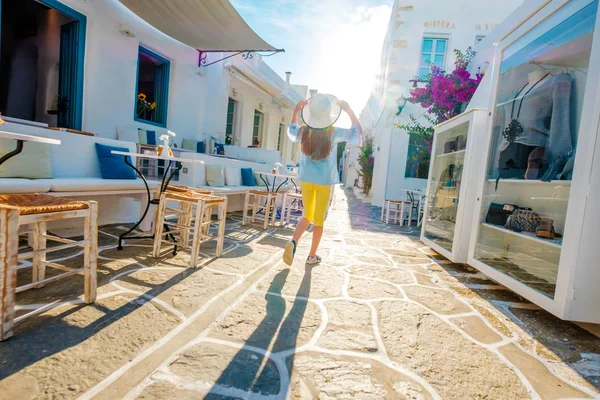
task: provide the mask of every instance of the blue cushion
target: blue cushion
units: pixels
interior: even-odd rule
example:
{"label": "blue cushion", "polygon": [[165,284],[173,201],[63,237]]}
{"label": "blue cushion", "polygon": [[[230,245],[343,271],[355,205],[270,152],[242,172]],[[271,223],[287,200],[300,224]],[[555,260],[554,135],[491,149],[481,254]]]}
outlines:
{"label": "blue cushion", "polygon": [[[112,154],[111,151],[120,151],[127,152],[131,151],[127,148],[104,145],[99,143],[95,143],[95,147],[100,165],[100,171],[102,179],[136,179],[136,174],[134,170],[124,162],[124,156],[120,155]],[[132,163],[131,157],[127,156],[128,163]]]}
{"label": "blue cushion", "polygon": [[156,132],[154,131],[146,130],[147,140],[147,144],[150,145],[157,145],[157,143]]}
{"label": "blue cushion", "polygon": [[224,152],[224,144],[215,144],[215,149],[217,154],[225,153]]}
{"label": "blue cushion", "polygon": [[256,186],[256,184],[253,171],[251,168],[242,168],[241,170],[242,180],[242,184],[245,186]]}
{"label": "blue cushion", "polygon": [[197,154],[198,153],[205,153],[205,145],[203,141],[198,141],[196,147]]}

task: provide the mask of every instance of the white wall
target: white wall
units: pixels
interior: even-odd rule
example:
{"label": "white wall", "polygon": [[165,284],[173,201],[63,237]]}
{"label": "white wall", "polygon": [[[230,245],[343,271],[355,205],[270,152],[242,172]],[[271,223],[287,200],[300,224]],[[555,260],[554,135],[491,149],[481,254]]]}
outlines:
{"label": "white wall", "polygon": [[445,68],[451,70],[455,59],[453,53],[454,49],[466,50],[469,46],[474,47],[477,35],[488,35],[493,28],[522,3],[522,0],[507,0],[500,2],[486,2],[471,0],[458,0],[450,2],[443,0],[423,0],[419,2],[404,0],[396,0],[393,7],[387,34],[382,51],[381,79],[375,89],[370,103],[368,121],[374,125],[377,142],[382,150],[389,142],[389,154],[376,154],[375,159],[375,172],[373,182],[373,204],[381,206],[385,197],[398,199],[402,189],[422,188],[426,186],[426,179],[405,178],[405,171],[409,139],[405,133],[393,128],[396,123],[407,123],[410,112],[419,117],[424,111],[420,107],[409,104],[398,118],[391,118],[387,115],[381,115],[385,106],[394,108],[396,99],[402,94],[408,98],[411,85],[408,81],[418,74],[423,36],[449,38]]}
{"label": "white wall", "polygon": [[[198,51],[180,43],[163,34],[132,13],[117,0],[88,1],[74,0],[60,0],[66,5],[85,15],[87,20],[83,116],[83,129],[108,138],[116,138],[116,125],[134,125],[152,130],[156,127],[134,121],[134,111],[136,96],[136,79],[138,55],[138,47],[142,45],[171,61],[167,128],[177,133],[177,140],[180,144],[182,138],[196,138],[201,135],[206,87],[206,77],[197,75]],[[124,35],[119,31],[127,28],[136,36],[131,38]]]}

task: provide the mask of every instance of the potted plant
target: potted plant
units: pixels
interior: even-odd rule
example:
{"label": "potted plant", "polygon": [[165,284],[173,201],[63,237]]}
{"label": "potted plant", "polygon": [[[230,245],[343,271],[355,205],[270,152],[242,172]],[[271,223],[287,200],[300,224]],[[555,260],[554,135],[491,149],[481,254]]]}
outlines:
{"label": "potted plant", "polygon": [[147,96],[143,93],[139,93],[137,97],[137,105],[136,110],[137,116],[141,118],[146,120],[150,120],[153,112],[156,107],[156,102],[151,102],[147,101]]}

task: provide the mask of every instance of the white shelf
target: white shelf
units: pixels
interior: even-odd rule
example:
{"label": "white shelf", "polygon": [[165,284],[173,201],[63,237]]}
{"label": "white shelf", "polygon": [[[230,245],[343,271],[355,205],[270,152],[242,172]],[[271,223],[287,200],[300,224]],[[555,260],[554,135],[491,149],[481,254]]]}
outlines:
{"label": "white shelf", "polygon": [[551,201],[555,201],[568,202],[568,199],[561,198],[545,197],[531,197],[531,200]]}
{"label": "white shelf", "polygon": [[[559,186],[571,186],[571,180],[553,180],[549,182],[538,180],[514,179],[500,179],[498,184],[508,184],[515,185],[513,184],[522,185],[538,185]],[[487,179],[487,183],[496,183],[496,179]]]}
{"label": "white shelf", "polygon": [[541,243],[548,246],[554,247],[560,249],[562,245],[560,244],[562,243],[555,240],[553,240],[539,238],[533,234],[520,233],[515,231],[509,230],[503,227],[494,225],[487,223],[482,223],[482,226],[495,230],[505,233],[507,235],[512,235],[527,239],[533,241]]}
{"label": "white shelf", "polygon": [[453,155],[457,155],[462,154],[466,152],[466,149],[465,149],[457,151],[448,153],[447,153],[436,155],[436,158],[440,158],[447,157]]}

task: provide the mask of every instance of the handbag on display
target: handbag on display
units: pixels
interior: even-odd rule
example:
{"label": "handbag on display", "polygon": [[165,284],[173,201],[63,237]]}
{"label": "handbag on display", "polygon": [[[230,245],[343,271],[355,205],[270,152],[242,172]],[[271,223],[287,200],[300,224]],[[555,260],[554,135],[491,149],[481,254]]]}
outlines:
{"label": "handbag on display", "polygon": [[542,218],[536,213],[529,209],[518,208],[509,216],[507,221],[505,227],[516,232],[531,232],[535,233],[542,222]]}
{"label": "handbag on display", "polygon": [[505,226],[509,217],[515,210],[519,208],[518,206],[509,204],[505,204],[491,203],[487,212],[485,220],[487,223],[495,225]]}
{"label": "handbag on display", "polygon": [[498,176],[503,179],[524,179],[526,174],[529,162],[529,156],[537,147],[525,145],[518,143],[511,143],[505,149],[500,152],[498,163],[499,167]]}
{"label": "handbag on display", "polygon": [[435,194],[435,207],[440,209],[444,208],[453,207],[457,202],[458,197],[459,193],[459,189],[455,187],[441,186]]}
{"label": "handbag on display", "polygon": [[456,146],[457,150],[464,150],[466,147],[466,137],[463,135],[461,135],[456,138]]}
{"label": "handbag on display", "polygon": [[447,141],[444,145],[444,154],[455,152],[457,149],[457,143],[455,139]]}
{"label": "handbag on display", "polygon": [[546,147],[537,147],[529,154],[528,159],[527,169],[525,173],[525,179],[532,180],[538,179],[542,176],[545,171],[544,169],[547,165],[548,152]]}

